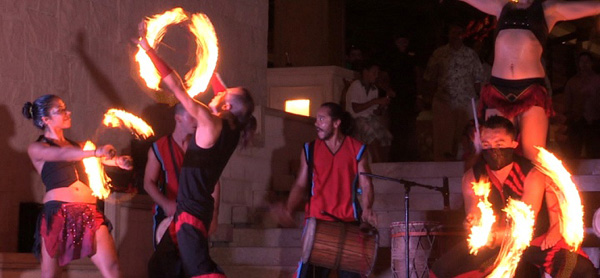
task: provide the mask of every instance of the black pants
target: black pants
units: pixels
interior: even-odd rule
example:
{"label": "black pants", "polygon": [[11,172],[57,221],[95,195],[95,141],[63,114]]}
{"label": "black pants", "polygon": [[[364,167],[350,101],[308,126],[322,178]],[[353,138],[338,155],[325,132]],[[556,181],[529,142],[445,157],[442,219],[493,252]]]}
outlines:
{"label": "black pants", "polygon": [[157,246],[148,263],[148,278],[179,278],[183,277],[183,271],[182,264],[178,249],[170,234],[167,231]]}

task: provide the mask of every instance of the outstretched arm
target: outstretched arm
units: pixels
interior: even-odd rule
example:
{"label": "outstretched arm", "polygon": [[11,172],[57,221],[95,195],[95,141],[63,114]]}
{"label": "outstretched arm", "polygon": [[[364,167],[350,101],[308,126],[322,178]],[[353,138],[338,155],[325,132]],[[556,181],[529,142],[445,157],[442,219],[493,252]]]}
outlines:
{"label": "outstretched arm", "polygon": [[151,47],[146,38],[146,27],[145,22],[141,22],[138,27],[140,38],[137,42],[146,52],[161,75],[162,80],[167,87],[173,92],[175,96],[182,104],[188,113],[196,119],[197,123],[197,127],[195,139],[197,145],[203,148],[209,148],[213,146],[221,131],[222,123],[218,117],[212,113],[209,107],[189,96],[186,91],[183,83],[179,75],[170,68],[157,54],[155,50]]}
{"label": "outstretched arm", "polygon": [[544,11],[547,23],[550,30],[558,21],[572,20],[581,18],[600,14],[600,2],[596,1],[565,1],[549,0],[544,3]]}
{"label": "outstretched arm", "polygon": [[489,14],[494,16],[499,17],[503,7],[507,2],[506,0],[460,0],[487,14]]}

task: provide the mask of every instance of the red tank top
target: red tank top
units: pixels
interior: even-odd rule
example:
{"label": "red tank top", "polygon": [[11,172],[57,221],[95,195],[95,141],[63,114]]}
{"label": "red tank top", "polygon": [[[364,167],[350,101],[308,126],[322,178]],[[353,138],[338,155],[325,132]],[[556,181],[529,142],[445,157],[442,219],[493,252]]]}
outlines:
{"label": "red tank top", "polygon": [[179,185],[178,181],[179,177],[179,173],[183,162],[184,152],[178,144],[172,139],[171,134],[160,138],[155,142],[153,143],[152,148],[157,158],[161,165],[161,168],[163,172],[163,176],[166,184],[162,190],[163,192],[169,200],[176,200]]}
{"label": "red tank top", "polygon": [[323,211],[336,217],[343,221],[353,222],[359,219],[359,209],[356,202],[358,163],[364,150],[364,145],[356,139],[346,136],[339,149],[336,153],[332,153],[327,146],[324,141],[317,139],[314,144],[312,164],[312,174],[311,195],[310,200],[306,206],[306,217],[313,217],[320,219],[331,221],[335,219],[321,212]]}

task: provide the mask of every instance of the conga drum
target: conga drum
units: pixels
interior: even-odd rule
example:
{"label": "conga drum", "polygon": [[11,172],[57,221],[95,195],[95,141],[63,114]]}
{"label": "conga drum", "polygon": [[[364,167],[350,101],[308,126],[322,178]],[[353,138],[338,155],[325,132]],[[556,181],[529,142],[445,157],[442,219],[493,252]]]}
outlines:
{"label": "conga drum", "polygon": [[[418,278],[429,277],[429,263],[431,252],[436,242],[436,235],[440,234],[442,226],[439,222],[409,222],[409,264],[410,276],[407,278]],[[391,265],[395,278],[406,277],[405,229],[406,230],[405,222],[393,222],[391,225],[391,256],[392,260]]]}
{"label": "conga drum", "polygon": [[332,269],[336,269],[359,273],[367,277],[372,271],[376,258],[379,237],[376,230],[366,233],[360,230],[359,226],[349,223],[336,222],[319,220],[314,218],[309,218],[306,223],[305,230],[302,239],[302,262]]}

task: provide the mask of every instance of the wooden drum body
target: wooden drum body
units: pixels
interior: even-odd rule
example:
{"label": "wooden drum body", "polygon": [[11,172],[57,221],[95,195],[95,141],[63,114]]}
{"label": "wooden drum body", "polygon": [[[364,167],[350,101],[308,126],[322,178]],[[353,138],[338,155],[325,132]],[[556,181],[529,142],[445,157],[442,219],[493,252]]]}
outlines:
{"label": "wooden drum body", "polygon": [[314,218],[309,218],[306,223],[305,230],[303,234],[302,241],[303,250],[302,255],[302,262],[332,269],[338,269],[351,272],[355,272],[367,276],[371,273],[376,259],[379,238],[377,232],[369,233],[361,232],[359,226],[347,223],[318,220]]}

